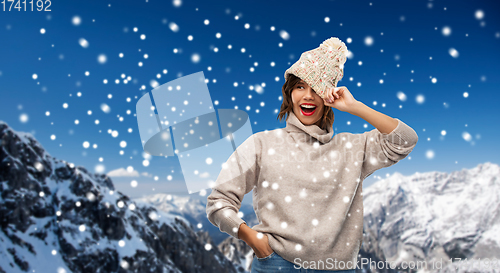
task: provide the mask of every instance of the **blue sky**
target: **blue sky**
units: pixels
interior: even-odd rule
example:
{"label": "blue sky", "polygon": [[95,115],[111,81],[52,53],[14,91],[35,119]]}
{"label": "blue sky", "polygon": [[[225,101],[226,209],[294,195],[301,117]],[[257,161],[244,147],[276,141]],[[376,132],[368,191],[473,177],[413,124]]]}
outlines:
{"label": "blue sky", "polygon": [[[315,48],[323,41],[331,37],[338,37],[345,42],[351,54],[345,65],[344,76],[338,85],[347,87],[356,99],[383,113],[400,119],[416,130],[420,141],[408,158],[389,168],[377,171],[364,182],[365,187],[395,171],[408,175],[418,172],[438,171],[449,172],[473,167],[484,162],[500,163],[498,136],[499,99],[500,25],[498,1],[185,1],[73,1],[51,2],[50,11],[8,11],[8,5],[0,17],[0,118],[15,130],[31,132],[53,157],[86,167],[89,171],[107,172],[131,166],[139,176],[133,177],[112,177],[118,189],[133,197],[156,193],[187,193],[177,158],[147,157],[142,149],[135,112],[135,103],[156,84],[162,84],[183,76],[203,71],[215,107],[219,109],[239,109],[248,111],[254,132],[285,127],[277,119],[285,70],[299,58],[302,52]],[[375,128],[358,117],[335,109],[334,133],[346,132],[359,133]],[[136,188],[129,185],[133,179],[138,182]],[[109,110],[103,111],[102,104],[108,105]]]}

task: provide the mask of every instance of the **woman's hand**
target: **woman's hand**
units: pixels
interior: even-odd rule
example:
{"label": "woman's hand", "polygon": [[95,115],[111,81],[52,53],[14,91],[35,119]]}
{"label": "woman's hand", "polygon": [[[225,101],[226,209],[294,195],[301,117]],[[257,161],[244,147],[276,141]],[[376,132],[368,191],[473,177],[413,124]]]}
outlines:
{"label": "woman's hand", "polygon": [[352,95],[348,89],[344,86],[339,86],[341,87],[327,89],[323,98],[325,106],[329,106],[345,112],[349,112],[350,110],[357,102]]}
{"label": "woman's hand", "polygon": [[274,252],[274,251],[269,245],[267,234],[263,234],[265,235],[260,239],[256,237],[251,241],[251,245],[249,245],[253,250],[258,258],[263,258],[268,256]]}

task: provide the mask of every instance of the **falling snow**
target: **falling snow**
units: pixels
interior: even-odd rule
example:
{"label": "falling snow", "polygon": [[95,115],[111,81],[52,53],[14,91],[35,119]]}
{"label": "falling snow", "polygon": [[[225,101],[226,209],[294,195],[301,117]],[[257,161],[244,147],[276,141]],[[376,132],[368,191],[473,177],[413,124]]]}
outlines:
{"label": "falling snow", "polygon": [[[62,34],[52,24],[37,24],[34,29],[40,49],[34,52],[39,66],[34,66],[15,76],[21,81],[29,81],[31,87],[42,95],[58,93],[56,97],[42,98],[41,106],[26,107],[12,111],[12,119],[23,128],[43,128],[43,140],[79,155],[85,155],[86,164],[97,173],[104,173],[116,164],[124,168],[128,175],[125,185],[133,190],[145,190],[145,178],[166,184],[183,180],[180,170],[167,174],[159,166],[170,164],[166,158],[152,156],[143,152],[136,116],[136,104],[142,96],[158,86],[194,71],[204,71],[213,104],[220,109],[240,109],[248,113],[254,132],[281,124],[261,123],[261,119],[275,120],[283,100],[281,89],[284,82],[283,71],[298,59],[301,52],[315,47],[314,43],[304,42],[317,35],[316,40],[325,32],[317,24],[341,30],[348,47],[345,75],[339,85],[348,87],[356,99],[403,118],[417,116],[432,106],[447,111],[466,108],[454,99],[470,103],[481,96],[481,87],[495,80],[495,75],[477,66],[467,76],[459,75],[467,84],[454,88],[448,88],[449,80],[445,71],[431,69],[435,63],[449,61],[450,66],[460,66],[465,62],[470,63],[471,52],[458,37],[468,42],[484,31],[494,42],[500,40],[500,33],[491,20],[494,14],[486,8],[469,11],[468,18],[474,21],[469,30],[449,20],[429,19],[434,23],[429,30],[422,30],[425,39],[410,27],[400,41],[396,31],[374,24],[371,31],[364,30],[354,33],[346,30],[348,23],[331,14],[319,16],[315,22],[309,21],[300,32],[270,17],[270,24],[266,26],[260,18],[244,12],[222,15],[205,13],[193,13],[185,17],[164,16],[169,20],[158,19],[153,25],[123,21],[117,22],[116,29],[98,32],[107,39],[98,38],[87,30],[92,28],[108,29],[97,17],[94,23],[91,14],[68,14],[60,24],[71,29],[72,34],[67,46],[54,37]],[[419,127],[424,123],[415,122],[415,126],[430,147],[419,150],[413,157],[436,162],[444,155],[435,139],[440,139],[445,143],[457,138],[469,145],[480,140],[480,133],[472,123],[470,128],[454,128],[447,124],[424,131]],[[364,121],[336,118],[334,126],[336,132],[351,130],[362,131],[368,127]],[[166,105],[169,114],[180,114],[198,103],[194,97],[177,105]],[[315,194],[307,188],[293,195],[285,195],[284,201],[291,204]],[[395,14],[392,23],[406,27],[414,18],[408,14]],[[282,191],[285,184],[264,180],[259,186],[271,191]],[[446,41],[442,46],[433,46],[424,51],[418,48],[419,40],[433,41]],[[180,14],[186,7],[181,0],[169,1],[169,7]],[[319,170],[317,177],[332,178],[335,174],[335,169]],[[6,33],[17,31],[15,22],[7,22],[4,29]],[[8,67],[1,67],[0,80],[10,77]],[[133,210],[135,205],[119,201],[117,207]],[[51,75],[46,72],[59,65],[66,68]],[[210,166],[217,161],[211,157],[205,157],[202,162]],[[32,165],[40,173],[46,168],[38,161]],[[411,61],[413,54],[426,65],[419,66]],[[431,11],[438,8],[438,3],[423,3]],[[116,44],[106,45],[101,42],[116,36]],[[223,25],[237,25],[238,36]],[[310,223],[314,226],[329,224],[314,218]],[[255,44],[264,43],[269,46],[269,54]],[[340,195],[341,201],[351,203],[353,197]],[[120,260],[120,266],[125,269],[131,267],[126,260]],[[277,151],[269,146],[267,156],[276,156]],[[275,207],[275,203],[267,202],[264,207],[272,211]],[[353,143],[346,142],[342,145],[347,150],[353,148]],[[127,241],[119,240],[118,246],[128,248]],[[289,228],[289,223],[280,221],[281,229]],[[154,221],[159,217],[152,211],[148,216]],[[477,43],[473,54],[484,49]],[[152,50],[156,43],[161,43],[161,50]],[[96,196],[88,192],[87,200],[94,200]],[[85,232],[87,227],[81,224],[78,231]],[[389,37],[399,44],[391,47]],[[301,251],[303,245],[297,244],[294,250]],[[206,251],[216,246],[205,244]],[[332,160],[340,155],[331,155],[327,159]],[[292,16],[299,21],[300,13]],[[162,32],[155,32],[157,27],[162,27]],[[30,98],[26,92],[21,99]],[[377,63],[369,55],[377,56]],[[48,67],[46,71],[34,67]],[[369,163],[378,164],[374,158]]]}

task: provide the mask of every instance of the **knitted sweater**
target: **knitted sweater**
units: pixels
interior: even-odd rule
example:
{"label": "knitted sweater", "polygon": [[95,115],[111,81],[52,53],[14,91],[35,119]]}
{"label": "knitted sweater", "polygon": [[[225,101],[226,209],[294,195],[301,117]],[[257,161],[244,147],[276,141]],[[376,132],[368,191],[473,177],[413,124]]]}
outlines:
{"label": "knitted sweater", "polygon": [[207,206],[206,210],[209,221],[222,231],[238,239],[239,225],[245,222],[237,215],[244,195],[253,190],[253,206],[259,223],[251,228],[268,236],[270,248],[284,259],[298,265],[304,265],[321,270],[344,270],[361,266],[357,258],[363,239],[363,206],[362,183],[365,178],[377,170],[392,165],[405,158],[414,148],[418,140],[416,132],[409,126],[398,119],[398,125],[390,134],[384,134],[375,129],[360,134],[340,133],[333,136],[333,127],[325,131],[314,125],[305,125],[290,111],[285,128],[255,133],[244,141],[224,164],[211,193],[207,198]]}

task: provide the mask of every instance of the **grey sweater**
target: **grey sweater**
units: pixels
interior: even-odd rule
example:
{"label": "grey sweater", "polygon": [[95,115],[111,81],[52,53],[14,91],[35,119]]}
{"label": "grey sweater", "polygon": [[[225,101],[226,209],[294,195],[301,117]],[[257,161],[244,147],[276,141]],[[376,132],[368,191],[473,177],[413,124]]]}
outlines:
{"label": "grey sweater", "polygon": [[410,127],[398,119],[398,125],[390,134],[384,134],[375,129],[360,134],[340,133],[333,136],[333,127],[325,131],[314,125],[306,126],[291,112],[287,118],[285,128],[255,133],[242,143],[225,163],[208,197],[206,210],[209,221],[222,231],[238,239],[239,225],[245,222],[238,214],[244,195],[253,190],[253,206],[260,224],[250,227],[268,237],[270,246],[278,255],[293,263],[311,268],[314,262],[316,269],[333,270],[344,270],[361,266],[357,258],[363,239],[363,207],[362,184],[363,180],[378,169],[388,167],[405,158],[414,148],[418,140],[416,132]]}

